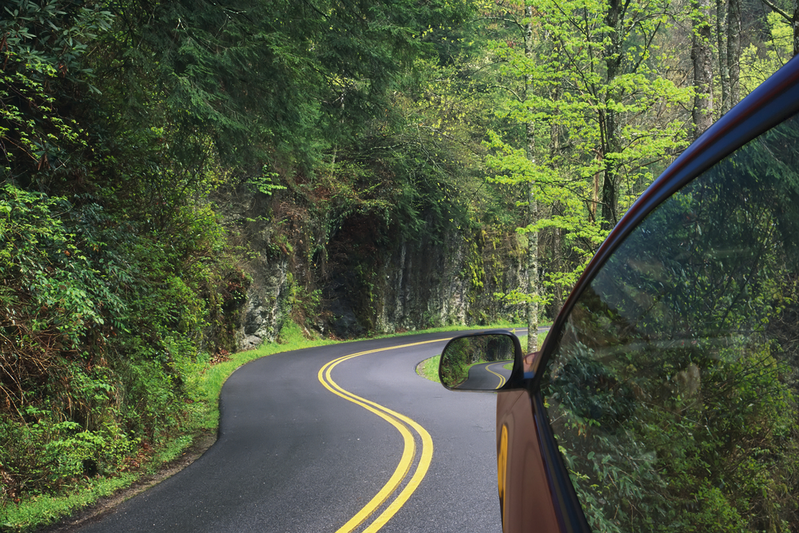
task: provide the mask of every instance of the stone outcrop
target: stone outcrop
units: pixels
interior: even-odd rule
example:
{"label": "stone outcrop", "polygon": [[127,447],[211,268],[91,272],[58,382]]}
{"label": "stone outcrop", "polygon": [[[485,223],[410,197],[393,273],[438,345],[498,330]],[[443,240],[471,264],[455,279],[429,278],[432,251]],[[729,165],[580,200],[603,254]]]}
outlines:
{"label": "stone outcrop", "polygon": [[351,215],[330,235],[318,231],[320,223],[309,216],[295,214],[289,225],[276,199],[239,192],[220,199],[224,204],[227,225],[238,230],[241,239],[251,251],[245,270],[251,279],[236,336],[239,349],[246,350],[276,339],[284,322],[298,314],[296,294],[321,294],[313,309],[314,316],[303,315],[305,326],[339,338],[346,338],[447,325],[477,325],[512,315],[516,310],[501,305],[493,295],[497,292],[507,292],[522,285],[521,251],[514,235],[490,239],[479,233],[452,229],[442,233],[421,230],[418,237],[400,235],[396,228],[386,227],[367,215]]}

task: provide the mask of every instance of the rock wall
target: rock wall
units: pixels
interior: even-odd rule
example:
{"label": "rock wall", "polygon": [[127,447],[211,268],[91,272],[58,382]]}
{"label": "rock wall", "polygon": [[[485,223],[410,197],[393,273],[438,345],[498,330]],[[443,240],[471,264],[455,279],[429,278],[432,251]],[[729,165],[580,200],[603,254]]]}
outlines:
{"label": "rock wall", "polygon": [[[305,326],[339,338],[346,338],[448,325],[476,325],[511,316],[519,311],[502,305],[493,295],[497,292],[506,292],[522,285],[521,259],[523,254],[514,234],[488,236],[477,230],[465,231],[454,228],[420,231],[417,236],[408,236],[369,215],[353,215],[345,219],[336,230],[325,234],[318,231],[320,224],[307,214],[294,214],[289,225],[285,208],[280,208],[278,199],[228,194],[225,199],[227,225],[238,228],[242,240],[252,252],[244,269],[252,279],[243,305],[236,337],[240,349],[251,349],[266,341],[275,341],[285,320],[301,316]],[[300,294],[320,293],[319,301],[298,313]]]}
{"label": "rock wall", "polygon": [[254,349],[264,342],[275,341],[286,314],[288,280],[290,269],[288,256],[275,243],[276,228],[272,216],[272,200],[264,195],[255,194],[243,187],[218,192],[214,199],[217,204],[224,207],[221,211],[224,221],[234,240],[233,244],[248,250],[248,259],[241,268],[250,279],[246,297],[240,310],[235,336],[236,344],[239,350]]}
{"label": "rock wall", "polygon": [[453,233],[445,236],[441,242],[435,242],[429,238],[413,241],[402,239],[386,253],[387,259],[383,265],[381,276],[385,281],[382,287],[382,305],[377,311],[377,328],[380,333],[445,325],[464,324],[468,322],[470,306],[470,282],[462,275],[466,255],[465,241],[461,235]]}
{"label": "rock wall", "polygon": [[244,307],[241,314],[241,320],[236,337],[237,344],[240,350],[254,349],[264,342],[274,342],[286,315],[284,311],[285,294],[287,286],[287,261],[279,261],[271,263],[260,258],[249,264],[247,269],[252,281]]}

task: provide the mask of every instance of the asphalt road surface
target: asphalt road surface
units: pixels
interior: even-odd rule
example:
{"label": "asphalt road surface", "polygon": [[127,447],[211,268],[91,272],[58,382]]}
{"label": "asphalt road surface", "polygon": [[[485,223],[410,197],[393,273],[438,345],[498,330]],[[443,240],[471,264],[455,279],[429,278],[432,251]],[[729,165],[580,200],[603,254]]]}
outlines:
{"label": "asphalt road surface", "polygon": [[218,442],[189,467],[82,528],[81,532],[338,532],[353,531],[414,532],[500,532],[501,528],[496,482],[495,395],[491,393],[452,392],[415,374],[416,364],[440,352],[452,332],[341,344],[273,355],[247,364],[233,373],[223,388],[220,400],[221,416]]}
{"label": "asphalt road surface", "polygon": [[466,390],[493,390],[498,389],[504,385],[510,377],[512,371],[504,367],[513,361],[494,361],[475,365],[469,368],[468,378],[457,387]]}

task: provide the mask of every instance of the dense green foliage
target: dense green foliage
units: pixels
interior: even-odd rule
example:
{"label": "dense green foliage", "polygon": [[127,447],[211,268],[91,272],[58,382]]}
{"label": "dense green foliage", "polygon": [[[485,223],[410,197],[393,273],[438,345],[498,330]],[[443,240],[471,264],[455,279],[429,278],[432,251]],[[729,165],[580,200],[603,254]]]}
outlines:
{"label": "dense green foliage", "polygon": [[0,465],[3,505],[26,495],[51,492],[84,476],[114,473],[136,457],[141,447],[157,442],[178,427],[183,416],[183,381],[193,365],[221,349],[232,349],[230,303],[243,296],[243,276],[229,259],[224,233],[204,196],[216,177],[212,172],[190,175],[157,149],[157,128],[118,130],[116,121],[129,108],[112,98],[114,81],[93,71],[92,61],[113,31],[114,14],[101,4],[15,2],[2,19],[3,92],[0,130],[3,152],[2,220],[2,364],[0,368]]}
{"label": "dense green foliage", "polygon": [[[437,167],[447,157],[430,154],[432,135],[412,142],[406,126],[413,119],[414,103],[402,107],[397,89],[418,90],[423,81],[404,81],[424,61],[436,62],[433,29],[457,24],[469,13],[465,4],[440,2],[420,6],[410,2],[299,4],[291,2],[126,2],[51,0],[36,2],[17,0],[5,5],[0,20],[0,161],[0,223],[2,363],[0,370],[0,505],[62,490],[85,476],[112,475],[137,463],[153,446],[182,432],[193,376],[236,345],[234,331],[250,280],[241,267],[250,255],[241,225],[225,223],[214,201],[222,189],[275,198],[272,210],[253,222],[278,223],[272,254],[330,266],[326,245],[353,215],[416,238],[430,219],[440,231],[456,211],[466,221],[466,211],[450,193],[462,169],[450,158],[447,169]],[[289,277],[291,313],[301,322],[319,312],[320,276],[299,268]],[[363,281],[375,274],[362,266]],[[281,210],[299,214],[297,218],[280,216]]]}
{"label": "dense green foliage", "polygon": [[[650,181],[685,144],[686,104],[692,90],[680,44],[687,43],[690,25],[676,2],[636,3],[622,13],[617,2],[493,2],[382,0],[299,2],[289,1],[9,0],[0,9],[0,495],[0,509],[35,495],[59,493],[82,478],[128,470],[159,444],[184,432],[196,376],[237,346],[258,264],[277,269],[275,336],[291,327],[341,336],[452,323],[483,323],[520,313],[523,256],[539,236],[540,278],[542,313],[550,315],[608,229]],[[750,90],[784,60],[786,25],[749,5],[752,25],[743,31],[742,91]],[[404,290],[420,300],[402,325],[382,323]],[[439,299],[434,286],[457,283],[457,307]],[[535,221],[526,216],[529,183],[540,208]]]}

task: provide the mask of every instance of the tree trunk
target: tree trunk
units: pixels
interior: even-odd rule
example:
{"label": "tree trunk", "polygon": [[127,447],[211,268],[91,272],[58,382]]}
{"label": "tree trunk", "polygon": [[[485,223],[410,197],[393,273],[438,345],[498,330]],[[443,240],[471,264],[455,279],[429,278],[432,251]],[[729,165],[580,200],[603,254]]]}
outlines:
{"label": "tree trunk", "polygon": [[[553,237],[553,254],[552,271],[560,273],[564,272],[565,268],[563,229],[556,226],[553,228],[554,232]],[[564,300],[562,295],[563,291],[563,286],[555,285],[551,308],[552,316],[556,316],[560,311],[563,306]],[[552,207],[553,217],[561,213],[562,208],[560,202],[556,202]]]}
{"label": "tree trunk", "polygon": [[793,55],[796,56],[799,52],[799,0],[793,0],[793,6],[792,19],[791,23],[793,30]]}
{"label": "tree trunk", "polygon": [[[556,226],[553,229],[552,256],[552,262],[551,271],[559,273],[564,271],[564,259],[562,229]],[[550,125],[550,161],[554,168],[554,162],[561,152],[560,143],[560,127],[555,119]],[[563,304],[560,287],[556,287],[553,295],[552,308],[553,313],[557,315]],[[563,84],[557,84],[553,89],[552,98],[554,102],[560,101],[563,90]],[[552,204],[550,218],[554,218],[560,213],[561,209],[560,202],[557,201]]]}
{"label": "tree trunk", "polygon": [[727,27],[727,61],[729,80],[729,106],[730,108],[737,104],[740,98],[739,81],[741,45],[740,34],[742,30],[741,19],[741,7],[740,0],[728,0]]}
{"label": "tree trunk", "polygon": [[[533,231],[528,234],[528,249],[526,269],[528,286],[527,291],[529,298],[527,305],[527,318],[528,334],[527,353],[537,352],[538,303],[538,231]],[[537,220],[537,202],[535,194],[535,177],[531,176],[528,183],[527,195],[528,207],[528,225],[534,224]],[[525,54],[528,59],[532,59],[533,47],[532,6],[526,6],[525,11],[527,22],[525,29]],[[535,124],[531,119],[526,126],[526,156],[531,163],[535,163]],[[525,100],[529,102],[533,89],[533,81],[532,76],[528,74],[525,80]],[[534,110],[527,108],[531,115]]]}
{"label": "tree trunk", "polygon": [[[602,204],[602,228],[609,229],[616,225],[618,205],[617,191],[618,185],[617,181],[618,169],[614,158],[608,158],[606,154],[619,152],[619,136],[616,112],[607,105],[600,116],[600,126],[603,136],[601,154],[604,164],[604,175],[601,198]],[[604,24],[610,29],[610,38],[604,53],[607,72],[607,78],[604,83],[610,85],[620,73],[622,64],[621,43],[623,37],[622,24],[622,3],[618,0],[610,0]],[[609,95],[605,98],[612,99],[613,95]]]}
{"label": "tree trunk", "polygon": [[[604,177],[602,185],[601,199],[602,205],[602,219],[601,224],[603,229],[611,229],[616,225],[618,204],[617,194],[617,169],[613,159],[609,158],[604,158]],[[608,120],[609,129],[613,126],[613,122]],[[603,152],[608,153],[613,150],[608,149]]]}
{"label": "tree trunk", "polygon": [[710,47],[711,37],[711,26],[709,21],[710,7],[710,0],[692,0],[693,22],[693,32],[691,56],[693,63],[695,93],[692,114],[694,129],[693,135],[695,140],[713,123],[713,101],[712,97],[713,79],[711,51]]}
{"label": "tree trunk", "polygon": [[729,67],[727,63],[727,55],[725,33],[724,29],[726,25],[726,5],[725,0],[716,0],[716,29],[718,57],[718,69],[720,81],[721,99],[719,107],[720,114],[718,118],[728,112],[731,108],[729,100]]}

